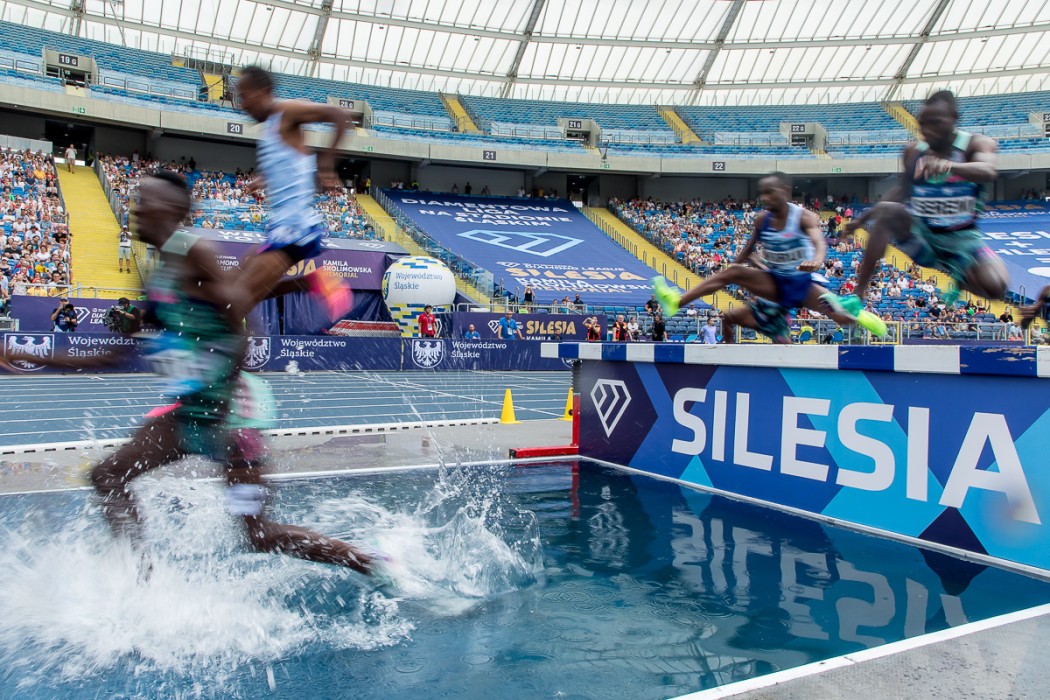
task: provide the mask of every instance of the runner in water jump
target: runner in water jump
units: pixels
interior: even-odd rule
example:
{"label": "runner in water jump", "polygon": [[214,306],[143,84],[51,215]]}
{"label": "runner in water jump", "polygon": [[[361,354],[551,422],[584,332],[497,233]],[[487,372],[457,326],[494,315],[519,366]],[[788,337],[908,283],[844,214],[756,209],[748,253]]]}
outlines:
{"label": "runner in water jump", "polygon": [[[731,284],[736,284],[758,297],[752,304],[728,311],[724,317],[726,342],[732,342],[732,325],[756,329],[777,343],[791,343],[788,315],[792,309],[802,306],[826,314],[830,310],[820,299],[829,292],[818,283],[827,281],[816,272],[823,266],[826,250],[818,216],[791,201],[792,183],[789,176],[777,171],[759,180],[759,195],[765,210],[755,217],[753,234],[728,268],[707,278],[683,294],[671,289],[663,277],[653,278],[654,292],[667,317],[673,316],[681,306],[718,291]],[[844,326],[858,322],[880,337],[886,334],[886,324],[874,314],[864,311],[855,317],[831,312],[830,317]],[[759,267],[748,266],[760,245]]]}
{"label": "runner in water jump", "polygon": [[[299,262],[320,255],[326,229],[316,209],[314,199],[319,184],[324,189],[342,186],[334,170],[336,148],[352,121],[362,115],[337,106],[297,100],[275,100],[273,95],[274,83],[272,76],[262,68],[252,66],[242,70],[236,86],[241,108],[263,127],[257,146],[259,173],[251,186],[251,192],[265,189],[270,209],[266,244],[254,255],[244,261],[234,297],[237,307],[244,315],[269,295],[289,268]],[[324,302],[332,321],[342,317],[352,306],[352,295],[348,286],[337,276],[323,269],[318,269],[305,278],[310,291]],[[327,124],[336,126],[329,147],[316,155],[307,148],[302,127],[308,124]]]}
{"label": "runner in water jump", "polygon": [[[992,182],[997,178],[997,144],[992,138],[957,130],[958,112],[955,97],[950,91],[938,91],[926,100],[918,121],[923,139],[910,144],[903,150],[903,168],[899,184],[858,219],[847,224],[842,231],[847,237],[863,226],[868,232],[868,240],[858,272],[856,295],[841,297],[829,294],[825,300],[835,309],[854,316],[863,306],[871,278],[891,241],[918,265],[938,269],[950,275],[957,287],[989,299],[1000,299],[1005,294],[1008,278],[1005,265],[991,249],[984,244],[977,223],[986,194],[984,184]],[[953,302],[958,294],[957,288],[944,296]]]}
{"label": "runner in water jump", "polygon": [[[259,428],[265,421],[271,397],[265,383],[241,371],[246,342],[243,319],[232,303],[233,284],[218,264],[210,244],[179,228],[191,206],[191,193],[179,174],[163,172],[140,182],[133,219],[136,236],[160,250],[161,265],[147,282],[148,306],[146,320],[162,330],[148,341],[148,359],[167,383],[167,396],[173,404],[149,412],[146,422],[125,446],[93,468],[90,476],[105,517],[115,534],[140,542],[141,519],[131,482],[151,470],[193,454],[205,456],[223,465],[228,485],[230,511],[242,517],[250,544],[258,551],[282,553],[308,560],[345,566],[365,574],[373,574],[375,555],[301,527],[274,523],[264,515],[269,492],[265,479],[266,445]],[[69,369],[112,366],[128,358],[124,352],[112,351],[99,357],[44,357],[8,351],[7,363],[22,361]]]}

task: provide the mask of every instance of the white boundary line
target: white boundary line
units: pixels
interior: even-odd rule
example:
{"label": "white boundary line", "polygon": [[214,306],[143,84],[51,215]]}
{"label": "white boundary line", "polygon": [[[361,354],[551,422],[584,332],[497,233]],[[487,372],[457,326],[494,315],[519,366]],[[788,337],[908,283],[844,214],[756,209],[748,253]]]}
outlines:
{"label": "white boundary line", "polygon": [[[266,435],[272,437],[292,437],[326,435],[350,435],[383,434],[414,429],[423,429],[500,424],[499,418],[482,418],[478,419],[443,420],[433,421],[310,427],[274,429],[261,431]],[[85,449],[103,449],[120,446],[130,441],[130,437],[117,439],[72,441],[21,445],[0,446],[0,455],[26,454],[71,451]]]}
{"label": "white boundary line", "polygon": [[[385,467],[378,467],[291,472],[267,473],[264,478],[268,481],[293,481],[299,479],[312,479],[419,470],[431,470],[449,466],[462,467],[475,467],[509,463],[515,465],[541,464],[556,461],[569,461],[578,460],[578,457],[569,455],[562,459],[556,457],[500,458],[462,462],[451,464],[438,462],[419,465],[397,465]],[[62,493],[93,490],[93,487],[84,485],[22,491],[0,492],[0,498],[18,496]],[[222,476],[194,477],[187,480],[203,483],[224,482]]]}
{"label": "white boundary line", "polygon": [[997,568],[1011,571],[1044,581],[1050,581],[1050,570],[1035,567],[976,553],[946,545],[890,531],[767,501],[708,486],[693,483],[592,457],[578,454],[577,459],[586,460],[633,473],[675,483],[685,487],[772,509],[869,535],[897,541],[924,549],[940,552],[954,557]]}
{"label": "white boundary line", "polygon": [[804,678],[878,659],[899,654],[916,649],[984,631],[1050,614],[1050,603],[1022,610],[891,643],[766,675],[733,683],[707,690],[680,696],[672,700],[713,700],[733,697],[759,690],[767,689]]}

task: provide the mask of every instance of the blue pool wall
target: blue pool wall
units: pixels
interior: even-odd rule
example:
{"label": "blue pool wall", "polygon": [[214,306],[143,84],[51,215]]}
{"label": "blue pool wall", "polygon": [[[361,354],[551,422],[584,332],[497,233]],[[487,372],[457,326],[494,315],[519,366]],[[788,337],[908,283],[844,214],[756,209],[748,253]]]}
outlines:
{"label": "blue pool wall", "polygon": [[1050,348],[891,347],[639,345],[600,343],[549,343],[542,348],[546,358],[582,359],[574,388],[580,395],[580,455],[784,507],[1042,570],[1050,576]]}

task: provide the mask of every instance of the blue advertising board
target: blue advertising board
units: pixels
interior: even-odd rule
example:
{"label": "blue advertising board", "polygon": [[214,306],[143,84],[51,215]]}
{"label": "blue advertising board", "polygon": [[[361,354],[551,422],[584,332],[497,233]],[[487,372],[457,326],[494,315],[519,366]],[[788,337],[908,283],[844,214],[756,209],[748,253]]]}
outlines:
{"label": "blue advertising board", "polygon": [[[243,368],[250,371],[298,371],[469,370],[566,370],[573,362],[541,357],[541,341],[413,339],[374,337],[313,336],[249,336]],[[128,350],[127,357],[119,366],[84,371],[92,373],[105,372],[132,373],[152,371],[142,356],[145,341],[141,338],[99,333],[73,334],[17,331],[3,333],[3,347],[8,351],[19,351],[46,358],[65,355],[80,357],[100,356],[115,350]],[[68,372],[33,363],[18,363],[22,371],[48,373]]]}
{"label": "blue advertising board", "polygon": [[523,340],[508,341],[498,340],[476,340],[415,338],[404,340],[402,368],[406,370],[440,370],[545,371],[565,370],[572,366],[572,362],[554,358],[544,358],[541,354],[542,342]]}
{"label": "blue advertising board", "polygon": [[[608,330],[607,316],[600,314],[518,314],[512,316],[518,323],[525,340],[586,340],[588,331],[583,322],[588,320],[597,322],[603,338]],[[472,324],[482,339],[499,339],[500,321],[505,314],[489,312],[456,312],[451,314],[446,314],[451,324],[451,332],[443,334],[456,338],[462,338]]]}
{"label": "blue advertising board", "polygon": [[1001,257],[1007,267],[1010,278],[1009,289],[1033,299],[1043,287],[1050,283],[1050,206],[1043,202],[1033,201],[1017,202],[1001,202],[988,206],[980,221],[980,226],[986,244]]}
{"label": "blue advertising board", "polygon": [[537,302],[546,303],[579,293],[585,303],[593,305],[642,305],[651,295],[649,280],[656,273],[608,237],[568,200],[460,196],[385,189],[385,194],[417,225],[440,244],[491,273],[509,290],[521,296],[527,283],[533,287]]}
{"label": "blue advertising board", "polygon": [[[1050,570],[1050,472],[1045,468],[1050,442],[1050,354],[1040,357],[1035,350],[944,348],[862,348],[863,352],[799,353],[808,348],[751,348],[746,363],[731,361],[734,348],[678,349],[661,359],[658,347],[637,348],[607,344],[578,348],[578,354],[606,361],[584,361],[576,388],[581,395],[580,454],[695,484],[848,522]],[[630,353],[649,352],[649,361],[625,361]],[[829,357],[844,369],[820,369]]]}

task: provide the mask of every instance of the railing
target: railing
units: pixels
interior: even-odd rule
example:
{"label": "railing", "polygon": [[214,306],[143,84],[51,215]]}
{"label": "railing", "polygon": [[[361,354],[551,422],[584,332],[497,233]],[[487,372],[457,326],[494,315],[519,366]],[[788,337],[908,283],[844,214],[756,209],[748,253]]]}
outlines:
{"label": "railing", "polygon": [[[76,284],[60,285],[53,287],[46,284],[22,283],[12,283],[12,294],[41,297],[98,298],[100,294],[117,293],[131,297],[138,297],[144,291],[140,288],[105,287],[87,286]],[[20,290],[24,287],[25,291],[15,291],[16,286]]]}
{"label": "railing", "polygon": [[736,132],[715,132],[712,143],[716,145],[754,145],[777,146],[788,146],[790,141],[780,132],[758,133]]}
{"label": "railing", "polygon": [[632,132],[629,130],[610,129],[602,131],[601,138],[603,141],[615,144],[640,144],[673,145],[682,140],[677,136],[673,133],[669,134],[664,134],[657,132]]}
{"label": "railing", "polygon": [[564,133],[558,127],[535,126],[512,123],[503,123],[492,121],[490,127],[490,135],[503,137],[542,140],[564,140]]}
{"label": "railing", "polygon": [[133,78],[123,78],[106,75],[101,77],[99,85],[116,89],[165,97],[169,97],[194,101],[200,99],[197,91],[186,88],[179,88],[168,86],[158,86],[146,81],[141,82]]}
{"label": "railing", "polygon": [[[490,297],[499,296],[502,292],[502,284],[497,287],[493,274],[442,245],[429,236],[398,208],[395,203],[377,187],[373,187],[371,194],[385,211],[389,214],[394,223],[398,226],[417,244],[425,251],[448,265],[455,275]],[[373,226],[379,229],[379,222],[373,221]]]}
{"label": "railing", "polygon": [[418,117],[382,111],[373,111],[371,122],[373,126],[384,126],[396,128],[430,131],[452,132],[453,121],[448,117]]}

